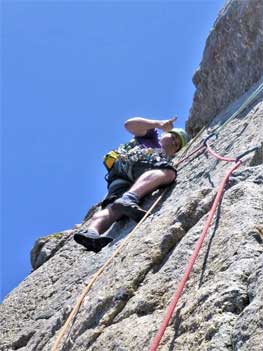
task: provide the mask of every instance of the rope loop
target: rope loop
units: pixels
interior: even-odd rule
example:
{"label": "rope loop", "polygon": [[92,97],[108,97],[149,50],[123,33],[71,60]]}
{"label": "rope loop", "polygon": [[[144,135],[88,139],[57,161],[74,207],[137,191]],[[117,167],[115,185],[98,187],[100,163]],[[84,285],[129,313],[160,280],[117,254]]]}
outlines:
{"label": "rope loop", "polygon": [[216,196],[214,200],[203,229],[200,235],[195,248],[190,258],[182,278],[178,285],[177,289],[173,295],[170,303],[167,310],[164,318],[157,333],[154,338],[150,347],[149,351],[157,351],[158,347],[172,316],[177,304],[179,299],[183,292],[185,286],[192,270],[195,262],[202,246],[205,238],[211,225],[212,221],[214,215],[225,190],[225,187],[229,179],[232,174],[242,163],[240,159],[249,153],[254,151],[258,149],[258,146],[248,150],[240,155],[236,158],[227,158],[222,156],[218,154],[209,146],[208,141],[214,134],[214,132],[204,139],[204,144],[211,155],[212,154],[217,159],[229,162],[233,162],[235,163],[229,171],[225,175],[222,182],[219,186]]}
{"label": "rope loop", "polygon": [[218,138],[218,134],[214,132],[211,133],[203,139],[202,144],[203,142],[203,145],[207,147],[207,144],[208,140],[212,138],[213,137],[217,138],[216,139]]}

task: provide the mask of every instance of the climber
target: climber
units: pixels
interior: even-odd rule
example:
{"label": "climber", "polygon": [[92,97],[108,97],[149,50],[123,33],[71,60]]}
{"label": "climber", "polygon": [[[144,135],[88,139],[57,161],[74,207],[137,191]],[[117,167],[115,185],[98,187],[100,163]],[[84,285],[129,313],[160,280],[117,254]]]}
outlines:
{"label": "climber", "polygon": [[[87,228],[74,234],[74,239],[77,243],[82,245],[89,251],[99,252],[105,246],[114,239],[107,236],[100,236],[116,221],[125,216],[130,218],[137,222],[145,215],[146,211],[139,206],[140,202],[145,196],[158,188],[172,183],[176,177],[176,170],[171,161],[172,157],[187,143],[188,137],[185,131],[180,128],[173,128],[176,117],[166,120],[153,120],[139,117],[135,117],[127,120],[123,126],[135,137],[129,143],[122,145],[116,150],[109,152],[104,158],[104,163],[108,171],[107,177],[108,187],[108,193],[101,203],[101,210],[95,213],[89,220]],[[164,132],[159,139],[157,129],[159,129]]]}

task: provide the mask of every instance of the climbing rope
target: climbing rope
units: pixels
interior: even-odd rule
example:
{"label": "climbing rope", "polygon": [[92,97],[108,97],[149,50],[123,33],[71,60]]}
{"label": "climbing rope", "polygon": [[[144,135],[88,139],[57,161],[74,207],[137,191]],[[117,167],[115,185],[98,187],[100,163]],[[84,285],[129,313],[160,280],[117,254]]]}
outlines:
{"label": "climbing rope", "polygon": [[[196,154],[200,151],[202,153],[206,148],[205,141],[209,139],[214,136],[218,136],[220,130],[224,127],[232,120],[236,117],[251,103],[256,99],[261,92],[263,92],[263,83],[261,83],[253,92],[243,103],[239,108],[239,109],[232,114],[229,118],[225,120],[225,122],[221,124],[212,130],[209,130],[209,126],[210,122],[206,123],[208,124],[202,128],[195,136],[185,147],[182,151],[182,153],[179,161],[175,162],[175,167],[176,167],[192,156]],[[208,135],[205,140],[201,142],[200,146],[195,149],[189,154],[188,155],[187,152],[190,148],[193,143],[197,140],[206,129],[208,130]],[[185,156],[186,153],[187,155]]]}
{"label": "climbing rope", "polygon": [[[128,235],[126,238],[113,254],[99,270],[95,274],[90,281],[84,288],[67,319],[60,331],[51,351],[57,351],[60,343],[68,328],[70,324],[78,312],[81,305],[85,297],[98,278],[99,278],[112,261],[119,253],[122,249],[128,242],[138,227],[138,226],[142,224],[154,208],[155,208],[169,188],[168,186],[161,194],[153,204],[141,220]],[[209,134],[205,144],[204,142],[187,156],[183,157],[189,149],[193,143],[202,133],[207,127],[203,127],[198,133],[185,148],[184,148],[179,160],[175,164],[176,167],[183,162],[199,152],[203,152],[206,148],[208,149],[207,141],[215,132],[217,129],[217,132],[239,114],[257,95],[263,88],[263,82],[254,92],[244,103],[237,112],[233,114],[230,118],[221,125],[214,129],[213,133]],[[166,317],[167,322],[165,328],[163,325],[162,330],[163,328],[162,334],[159,332],[154,340],[153,345],[151,350],[156,350],[158,346],[165,329],[168,324],[181,293],[179,293],[177,301],[174,297],[173,302],[175,301],[175,305],[170,307],[169,317],[170,318]],[[240,158],[244,156],[240,155],[239,159],[235,159],[236,164],[229,172],[225,178],[220,188],[224,189],[224,185],[234,170],[239,167],[241,163]],[[193,265],[196,258],[192,258],[192,264]],[[182,287],[181,290],[183,290],[184,286],[181,282]],[[208,230],[210,222],[206,229]],[[244,154],[246,154],[252,151],[249,151]],[[230,162],[234,162],[232,159]],[[186,280],[189,278],[187,276]],[[214,204],[211,210],[212,211]],[[202,241],[200,246],[201,248]],[[217,203],[215,207],[216,209]],[[205,238],[206,232],[204,236]],[[196,255],[198,255],[198,251]],[[189,277],[190,271],[188,275]]]}
{"label": "climbing rope", "polygon": [[170,304],[166,312],[165,317],[150,347],[149,351],[156,351],[160,343],[162,337],[166,329],[173,314],[175,308],[185,286],[197,257],[207,234],[217,207],[222,197],[224,192],[225,186],[233,172],[240,166],[242,162],[240,159],[249,153],[259,148],[257,147],[251,149],[240,155],[236,158],[229,158],[223,157],[218,154],[212,149],[208,143],[208,140],[204,140],[204,144],[207,148],[208,152],[218,159],[223,160],[229,162],[235,162],[235,165],[228,171],[219,187],[215,198],[202,232],[198,240],[197,244],[191,257],[188,263],[183,277],[180,282],[176,291],[173,296]]}
{"label": "climbing rope", "polygon": [[175,167],[179,167],[177,166],[179,165],[183,162],[188,159],[192,156],[196,154],[200,151],[201,152],[203,152],[206,148],[204,144],[202,144],[189,154],[175,163]]}
{"label": "climbing rope", "polygon": [[[77,300],[70,313],[65,323],[61,329],[57,338],[51,350],[52,351],[57,351],[60,343],[74,317],[76,316],[83,301],[85,297],[98,278],[99,278],[115,257],[119,254],[122,249],[128,242],[138,227],[138,226],[142,224],[152,211],[156,207],[167,191],[168,191],[169,187],[166,187],[160,195],[149,209],[141,220],[127,236],[126,238],[113,254],[99,270],[95,274],[90,281],[84,288],[81,294]],[[178,161],[177,160],[176,166],[190,157],[201,149],[201,147],[199,147],[188,155],[183,158],[184,152]],[[187,147],[188,150],[192,143]],[[204,145],[201,146],[204,148]]]}
{"label": "climbing rope", "polygon": [[[200,150],[201,154],[206,149],[206,145],[205,142],[209,139],[214,136],[217,137],[219,133],[220,130],[224,127],[232,120],[236,117],[251,103],[257,98],[259,94],[263,92],[263,83],[261,83],[252,93],[234,113],[227,119],[221,124],[212,130],[209,130],[209,126],[210,122],[206,123],[208,124],[202,128],[196,135],[187,145],[183,150],[179,161],[175,162],[176,167],[183,162],[195,154],[197,154]],[[208,132],[208,136],[202,141],[201,142],[200,146],[196,148],[193,152],[189,154],[184,157],[184,156],[187,152],[191,146],[201,135],[207,128]]]}
{"label": "climbing rope", "polygon": [[[82,292],[77,301],[73,307],[71,312],[65,323],[61,329],[57,338],[51,350],[52,351],[57,351],[60,343],[68,328],[71,322],[74,318],[78,312],[81,305],[85,297],[98,278],[99,278],[112,261],[119,253],[122,249],[128,242],[138,227],[138,226],[142,224],[152,211],[156,207],[167,191],[168,191],[169,187],[166,187],[160,195],[149,209],[141,220],[127,236],[126,238],[113,254],[99,270],[95,274],[90,281],[84,288]],[[176,164],[177,165],[181,163],[181,158],[183,162],[184,161],[194,154],[198,152],[200,148],[199,147],[187,156],[182,159],[184,152],[180,157]],[[185,149],[189,149],[191,144]],[[203,130],[199,132],[200,134]],[[202,144],[202,148],[204,147]]]}
{"label": "climbing rope", "polygon": [[99,278],[115,257],[119,254],[123,247],[127,245],[128,242],[140,224],[142,224],[151,212],[157,205],[166,192],[167,192],[168,188],[165,188],[161,194],[152,205],[144,216],[140,221],[128,235],[126,238],[113,254],[106,262],[94,275],[88,284],[84,288],[65,323],[61,329],[57,338],[51,350],[52,351],[57,351],[60,343],[68,328],[71,322],[74,318],[78,312],[81,305],[85,297],[98,278]]}
{"label": "climbing rope", "polygon": [[[210,131],[208,136],[202,141],[201,145],[188,155],[177,162],[176,166],[200,151],[201,152],[207,149],[209,153],[219,160],[230,162],[235,162],[235,164],[225,176],[219,188],[203,230],[200,236],[195,249],[190,259],[182,279],[176,291],[168,308],[164,319],[150,347],[150,351],[156,351],[172,316],[175,308],[180,297],[191,272],[193,266],[204,241],[213,218],[214,214],[223,194],[225,186],[229,178],[236,168],[237,169],[241,164],[241,158],[242,158],[249,153],[259,149],[259,147],[255,147],[243,153],[236,158],[227,158],[220,155],[213,150],[208,143],[208,140],[214,136],[218,135],[220,130],[244,110],[251,102],[255,100],[259,93],[263,92],[263,83],[261,83],[255,91],[249,96],[235,113],[234,113],[222,124]],[[208,125],[200,130],[198,134],[198,138],[204,130],[208,128]],[[188,148],[189,150],[190,144]]]}

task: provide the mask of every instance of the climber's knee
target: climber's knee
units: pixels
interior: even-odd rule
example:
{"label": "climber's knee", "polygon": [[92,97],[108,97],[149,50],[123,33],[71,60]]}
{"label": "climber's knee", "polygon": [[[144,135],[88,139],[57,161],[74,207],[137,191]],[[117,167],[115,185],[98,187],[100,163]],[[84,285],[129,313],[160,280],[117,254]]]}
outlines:
{"label": "climber's knee", "polygon": [[164,174],[165,179],[168,184],[173,182],[174,180],[175,182],[176,176],[176,171],[172,169],[163,169],[162,171]]}
{"label": "climber's knee", "polygon": [[154,181],[163,184],[169,184],[173,182],[175,180],[176,176],[176,171],[172,169],[169,168],[165,169],[154,169],[146,171],[139,179],[141,181],[149,182]]}

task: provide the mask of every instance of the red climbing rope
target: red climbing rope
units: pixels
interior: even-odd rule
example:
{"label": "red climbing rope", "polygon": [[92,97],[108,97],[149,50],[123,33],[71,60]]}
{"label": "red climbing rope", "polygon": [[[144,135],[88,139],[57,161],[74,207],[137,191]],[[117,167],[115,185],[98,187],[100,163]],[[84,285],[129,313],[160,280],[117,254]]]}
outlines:
{"label": "red climbing rope", "polygon": [[234,158],[227,158],[222,156],[218,154],[213,150],[211,148],[208,144],[206,144],[207,146],[207,150],[215,157],[220,160],[226,161],[229,162],[236,162],[236,159]]}
{"label": "red climbing rope", "polygon": [[181,159],[177,162],[175,164],[176,167],[187,159],[191,157],[191,156],[195,154],[199,151],[204,151],[206,147],[202,142],[202,145],[197,148],[192,152],[185,157]]}
{"label": "red climbing rope", "polygon": [[150,347],[150,351],[156,351],[160,343],[162,337],[166,329],[173,314],[175,308],[185,286],[197,257],[207,234],[217,207],[222,197],[224,190],[226,184],[229,178],[236,168],[237,168],[241,165],[242,161],[237,159],[227,158],[223,157],[219,155],[210,148],[206,140],[205,144],[209,152],[215,157],[221,160],[231,162],[235,162],[235,165],[228,171],[219,187],[217,194],[214,200],[213,204],[202,232],[198,240],[197,244],[193,253],[189,261],[186,269],[182,279],[180,282],[178,287],[172,298],[172,300],[168,308],[164,319]]}

